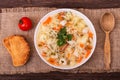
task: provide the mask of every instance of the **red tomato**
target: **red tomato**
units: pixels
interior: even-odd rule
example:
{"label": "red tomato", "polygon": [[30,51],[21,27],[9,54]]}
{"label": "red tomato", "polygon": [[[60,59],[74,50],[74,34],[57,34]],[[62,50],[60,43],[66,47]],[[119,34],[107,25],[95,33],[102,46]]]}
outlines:
{"label": "red tomato", "polygon": [[20,20],[18,25],[21,30],[26,31],[32,28],[32,24],[31,20],[27,17],[22,17]]}

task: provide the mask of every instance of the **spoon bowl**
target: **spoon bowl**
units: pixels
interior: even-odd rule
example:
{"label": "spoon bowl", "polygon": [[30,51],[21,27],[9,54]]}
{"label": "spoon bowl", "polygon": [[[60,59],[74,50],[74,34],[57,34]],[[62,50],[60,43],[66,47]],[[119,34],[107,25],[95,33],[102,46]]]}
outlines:
{"label": "spoon bowl", "polygon": [[113,29],[115,24],[115,20],[113,14],[111,13],[106,13],[104,14],[103,15],[101,19],[100,18],[100,23],[102,28],[104,32],[111,32]]}

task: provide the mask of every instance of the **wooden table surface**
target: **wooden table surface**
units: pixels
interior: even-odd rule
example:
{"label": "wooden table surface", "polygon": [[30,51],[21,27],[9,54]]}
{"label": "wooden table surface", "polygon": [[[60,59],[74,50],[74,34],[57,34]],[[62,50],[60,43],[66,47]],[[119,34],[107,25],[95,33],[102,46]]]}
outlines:
{"label": "wooden table surface", "polygon": [[111,8],[120,7],[120,0],[2,0],[0,3],[0,7],[2,8],[6,8],[10,7],[8,8],[15,7],[31,7],[29,6],[33,7],[34,6],[41,7],[45,6],[46,7],[64,7],[75,8],[73,7],[80,8],[78,7],[85,8]]}
{"label": "wooden table surface", "polygon": [[[120,0],[1,0],[0,3],[0,10],[1,8],[5,8],[22,7],[55,7],[64,8],[62,7],[71,8],[87,8],[91,9],[102,8],[120,8]],[[93,74],[87,73],[75,73],[77,74],[69,73],[54,72],[50,72],[48,73],[32,73],[26,74],[20,75],[22,74],[11,75],[7,74],[9,75],[0,75],[0,80],[38,80],[40,79],[45,80],[120,80],[120,72],[118,73],[119,72],[109,73],[91,73]]]}

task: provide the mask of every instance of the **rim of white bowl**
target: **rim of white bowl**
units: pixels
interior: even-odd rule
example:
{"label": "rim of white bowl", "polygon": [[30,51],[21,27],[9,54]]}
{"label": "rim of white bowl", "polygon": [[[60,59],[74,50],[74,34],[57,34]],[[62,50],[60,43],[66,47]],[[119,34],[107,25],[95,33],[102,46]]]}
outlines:
{"label": "rim of white bowl", "polygon": [[[68,70],[73,69],[79,67],[84,64],[89,60],[93,53],[95,49],[96,45],[97,38],[95,29],[92,23],[89,19],[89,18],[79,11],[73,9],[65,8],[60,8],[62,9],[57,9],[52,11],[48,13],[44,16],[41,18],[36,27],[34,34],[34,44],[38,54],[43,61],[50,66],[55,68],[60,69]],[[75,14],[81,17],[92,31],[94,35],[93,38],[93,47],[91,52],[89,56],[84,60],[80,63],[74,66],[68,67],[61,67],[53,65],[46,61],[41,55],[39,49],[38,51],[38,47],[36,41],[36,37],[40,26],[39,26],[41,23],[42,22],[49,16],[55,14],[60,13],[58,12],[63,12],[64,11],[70,11]]]}

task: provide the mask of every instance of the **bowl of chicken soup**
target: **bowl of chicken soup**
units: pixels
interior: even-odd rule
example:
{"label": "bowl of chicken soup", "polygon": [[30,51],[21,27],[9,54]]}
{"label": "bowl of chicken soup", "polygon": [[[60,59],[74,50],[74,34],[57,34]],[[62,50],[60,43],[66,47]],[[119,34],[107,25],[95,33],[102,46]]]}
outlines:
{"label": "bowl of chicken soup", "polygon": [[93,25],[91,21],[82,13],[76,10],[72,9],[58,9],[53,11],[52,11],[47,14],[40,19],[36,28],[34,36],[34,43],[38,54],[43,61],[50,66],[55,68],[62,69],[71,69],[76,68],[82,65],[88,61],[92,55],[95,49],[96,43],[96,33]]}

